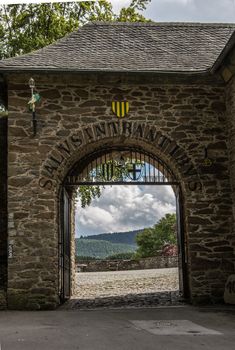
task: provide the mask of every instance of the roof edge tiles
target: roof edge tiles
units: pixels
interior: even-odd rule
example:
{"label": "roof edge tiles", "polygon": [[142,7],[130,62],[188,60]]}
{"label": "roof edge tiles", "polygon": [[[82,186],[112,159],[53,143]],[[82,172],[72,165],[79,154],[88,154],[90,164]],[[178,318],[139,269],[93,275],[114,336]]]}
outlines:
{"label": "roof edge tiles", "polygon": [[161,26],[172,27],[176,26],[179,27],[208,27],[206,28],[213,27],[230,27],[235,28],[235,23],[229,23],[209,22],[208,23],[202,22],[152,22],[154,21],[148,22],[130,22],[100,21],[91,21],[93,22],[89,22],[82,27],[91,26],[96,26],[94,25],[104,26],[129,26],[134,27],[136,26],[141,27],[148,26],[153,27],[157,26],[157,27]]}
{"label": "roof edge tiles", "polygon": [[44,71],[59,72],[118,72],[122,73],[129,72],[197,74],[209,72],[225,48],[235,30],[235,23],[210,23],[158,22],[137,23],[127,22],[92,22],[85,25],[74,32],[69,34],[52,44],[36,51],[0,61],[0,72]]}

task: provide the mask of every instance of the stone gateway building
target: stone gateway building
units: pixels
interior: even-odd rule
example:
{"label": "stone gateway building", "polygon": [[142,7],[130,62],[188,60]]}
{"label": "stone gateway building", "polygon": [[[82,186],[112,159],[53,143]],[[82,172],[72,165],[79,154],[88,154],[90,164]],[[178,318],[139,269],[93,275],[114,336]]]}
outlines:
{"label": "stone gateway building", "polygon": [[[74,195],[77,185],[86,178],[84,172],[88,174],[94,163],[103,164],[102,157],[121,156],[129,157],[134,151],[139,162],[146,156],[162,175],[157,179],[149,178],[145,181],[160,184],[167,181],[173,186],[176,196],[178,212],[178,225],[181,290],[191,303],[208,302],[218,302],[222,300],[227,278],[234,273],[235,259],[235,81],[235,24],[141,23],[91,23],[53,44],[29,54],[0,61],[0,97],[2,109],[0,121],[0,206],[1,212],[0,235],[0,303],[2,308],[17,309],[53,309],[73,293],[73,271]],[[30,77],[35,81],[34,98],[40,94],[41,100],[35,103],[36,112],[29,111],[28,104],[32,92],[28,84]]]}

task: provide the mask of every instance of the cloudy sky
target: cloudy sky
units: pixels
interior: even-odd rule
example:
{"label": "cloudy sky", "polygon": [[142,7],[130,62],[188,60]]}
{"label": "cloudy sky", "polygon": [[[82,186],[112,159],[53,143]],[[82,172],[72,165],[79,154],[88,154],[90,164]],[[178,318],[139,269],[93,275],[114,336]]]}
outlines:
{"label": "cloudy sky", "polygon": [[[148,6],[144,14],[147,17],[153,20],[162,22],[166,21],[166,22],[170,21],[179,22],[183,21],[206,22],[235,22],[235,0],[152,0]],[[117,12],[120,8],[129,4],[131,0],[111,0],[112,4]]]}
{"label": "cloudy sky", "polygon": [[150,186],[144,185],[140,186],[132,185],[114,185],[112,186],[106,186],[100,198],[94,200],[90,206],[84,209],[83,210],[78,202],[76,216],[76,227],[77,235],[85,235],[96,234],[106,232],[118,232],[138,229],[151,226],[156,223],[159,219],[167,213],[175,212],[175,197],[172,188],[169,186]]}

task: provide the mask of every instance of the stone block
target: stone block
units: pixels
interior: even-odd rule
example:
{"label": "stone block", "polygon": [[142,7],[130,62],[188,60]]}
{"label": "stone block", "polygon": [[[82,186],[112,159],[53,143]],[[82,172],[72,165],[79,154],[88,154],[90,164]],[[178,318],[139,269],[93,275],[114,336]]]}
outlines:
{"label": "stone block", "polygon": [[232,304],[235,305],[235,274],[233,274],[229,276],[225,285],[224,298],[224,302],[228,304]]}
{"label": "stone block", "polygon": [[23,291],[15,289],[16,290],[8,289],[7,297],[8,299],[8,309],[17,310],[22,310],[26,309],[26,307],[28,299],[27,294]]}
{"label": "stone block", "polygon": [[0,310],[5,310],[7,308],[6,293],[4,290],[0,290]]}

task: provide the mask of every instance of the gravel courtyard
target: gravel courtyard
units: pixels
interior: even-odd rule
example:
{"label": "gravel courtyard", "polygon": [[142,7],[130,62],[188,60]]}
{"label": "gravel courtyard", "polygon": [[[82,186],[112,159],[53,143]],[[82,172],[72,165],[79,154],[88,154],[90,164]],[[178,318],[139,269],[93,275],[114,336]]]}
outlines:
{"label": "gravel courtyard", "polygon": [[89,299],[103,297],[127,295],[128,294],[138,294],[151,293],[165,291],[178,291],[178,268],[167,268],[165,269],[133,270],[129,271],[92,272],[81,272],[76,274],[76,280],[77,284],[76,293],[73,297],[81,299]]}

